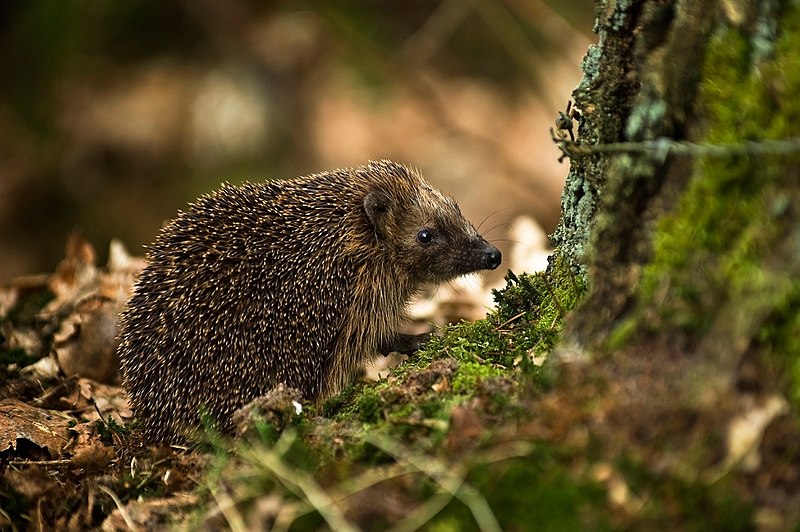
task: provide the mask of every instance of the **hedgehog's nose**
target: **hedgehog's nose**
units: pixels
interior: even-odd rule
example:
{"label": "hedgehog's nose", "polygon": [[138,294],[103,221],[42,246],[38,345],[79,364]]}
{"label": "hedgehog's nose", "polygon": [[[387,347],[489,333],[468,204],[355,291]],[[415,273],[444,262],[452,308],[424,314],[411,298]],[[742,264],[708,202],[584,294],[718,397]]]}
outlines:
{"label": "hedgehog's nose", "polygon": [[483,252],[482,256],[482,260],[484,268],[492,270],[496,269],[501,263],[502,257],[501,253],[498,249],[488,244],[486,248]]}

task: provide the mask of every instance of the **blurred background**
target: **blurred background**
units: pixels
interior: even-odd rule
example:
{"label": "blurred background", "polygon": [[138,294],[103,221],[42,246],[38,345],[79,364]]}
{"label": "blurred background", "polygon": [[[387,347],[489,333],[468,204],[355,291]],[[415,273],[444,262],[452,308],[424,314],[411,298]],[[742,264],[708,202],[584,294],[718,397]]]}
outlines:
{"label": "blurred background", "polygon": [[517,217],[527,214],[549,234],[557,224],[561,189],[569,166],[557,162],[559,154],[547,132],[581,77],[579,64],[592,38],[592,0],[441,0],[286,2],[243,0],[136,0],[92,1],[32,0],[0,2],[0,284],[18,275],[52,270],[63,255],[67,234],[78,229],[98,249],[102,265],[110,238],[120,238],[135,255],[154,237],[159,227],[199,194],[218,188],[220,182],[290,177],[365,163],[368,159],[391,158],[420,169],[429,180],[458,199],[465,214],[491,239],[507,249]]}

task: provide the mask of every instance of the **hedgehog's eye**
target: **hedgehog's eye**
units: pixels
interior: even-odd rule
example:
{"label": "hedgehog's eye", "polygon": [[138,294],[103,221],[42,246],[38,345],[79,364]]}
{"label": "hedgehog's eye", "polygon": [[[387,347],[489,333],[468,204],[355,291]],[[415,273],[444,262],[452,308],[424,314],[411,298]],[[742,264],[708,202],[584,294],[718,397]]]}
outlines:
{"label": "hedgehog's eye", "polygon": [[433,240],[434,236],[431,230],[426,228],[419,231],[417,235],[417,239],[420,243],[425,244],[429,244]]}

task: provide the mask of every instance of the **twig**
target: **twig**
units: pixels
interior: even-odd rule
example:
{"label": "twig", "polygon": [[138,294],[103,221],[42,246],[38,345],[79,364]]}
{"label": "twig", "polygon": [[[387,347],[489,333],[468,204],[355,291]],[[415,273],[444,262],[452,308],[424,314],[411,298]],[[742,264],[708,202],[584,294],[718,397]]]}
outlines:
{"label": "twig", "polygon": [[35,465],[50,466],[67,465],[71,463],[71,460],[67,459],[60,459],[56,460],[9,460],[7,464],[14,465]]}
{"label": "twig", "polygon": [[106,428],[108,428],[108,424],[102,413],[99,408],[99,407],[93,397],[90,399],[95,410],[103,424]]}
{"label": "twig", "polygon": [[111,497],[116,506],[119,511],[121,516],[129,530],[134,531],[138,530],[138,529],[128,513],[125,507],[121,501],[115,493],[110,489],[103,485],[98,485],[99,489],[104,492]]}
{"label": "twig", "polygon": [[365,440],[388,454],[392,455],[396,459],[405,461],[424,473],[437,483],[446,492],[462,501],[470,510],[480,530],[484,532],[497,532],[501,530],[496,518],[484,496],[476,489],[465,482],[463,478],[453,473],[443,464],[431,456],[419,454],[414,454],[389,439],[374,434],[366,435]]}
{"label": "twig", "polygon": [[519,313],[511,318],[510,318],[501,324],[497,326],[494,330],[496,332],[503,328],[505,326],[525,315],[527,313],[524,311]]}
{"label": "twig", "polygon": [[333,530],[345,532],[356,532],[358,529],[346,519],[330,497],[314,479],[309,474],[290,469],[280,457],[271,450],[265,449],[251,454],[252,459],[270,470],[286,487],[295,492],[299,491],[302,496],[314,507]]}
{"label": "twig", "polygon": [[235,502],[222,488],[222,490],[211,487],[210,491],[218,507],[225,518],[228,525],[233,532],[245,532],[248,530],[241,515],[236,508]]}
{"label": "twig", "polygon": [[71,377],[66,377],[60,382],[57,385],[53,386],[42,395],[38,397],[33,399],[32,403],[38,406],[64,388],[69,381],[75,380],[78,378],[75,376],[69,376]]}
{"label": "twig", "polygon": [[592,154],[609,153],[639,153],[652,154],[664,159],[668,154],[690,156],[720,158],[726,158],[736,155],[752,156],[773,155],[785,155],[800,153],[800,137],[791,137],[779,139],[746,140],[741,142],[721,143],[716,144],[674,140],[664,137],[650,141],[612,143],[591,145],[558,137],[551,129],[552,140],[566,156],[572,158],[583,158]]}

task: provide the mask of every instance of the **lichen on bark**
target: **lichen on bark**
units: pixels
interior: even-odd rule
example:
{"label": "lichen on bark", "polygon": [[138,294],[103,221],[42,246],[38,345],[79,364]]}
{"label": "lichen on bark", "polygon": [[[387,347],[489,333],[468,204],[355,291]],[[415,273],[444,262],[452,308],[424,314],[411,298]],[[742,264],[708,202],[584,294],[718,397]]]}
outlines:
{"label": "lichen on bark", "polygon": [[[584,63],[585,78],[573,94],[584,116],[579,131],[579,143],[591,145],[665,138],[684,139],[693,117],[693,100],[702,67],[702,55],[713,21],[705,12],[708,2],[695,1],[676,4],[671,2],[607,3],[598,8],[599,53],[590,53]],[[573,158],[565,192],[562,222],[555,235],[556,243],[565,255],[586,266],[592,287],[584,307],[588,311],[575,313],[570,330],[572,340],[595,348],[607,337],[617,319],[626,313],[635,299],[641,268],[649,256],[652,224],[669,205],[685,180],[685,161],[665,161],[660,154],[641,152],[614,156],[596,155],[585,158]],[[571,195],[576,183],[588,183],[591,194]]]}

